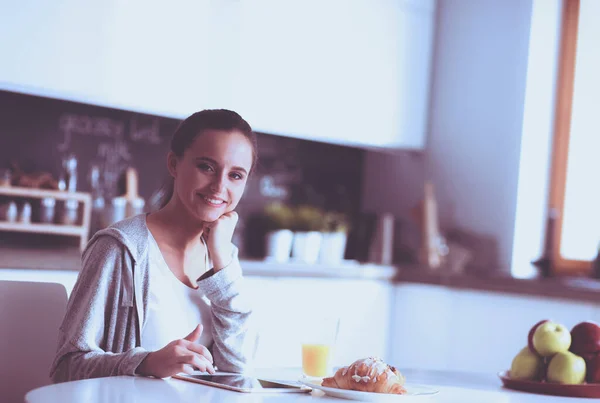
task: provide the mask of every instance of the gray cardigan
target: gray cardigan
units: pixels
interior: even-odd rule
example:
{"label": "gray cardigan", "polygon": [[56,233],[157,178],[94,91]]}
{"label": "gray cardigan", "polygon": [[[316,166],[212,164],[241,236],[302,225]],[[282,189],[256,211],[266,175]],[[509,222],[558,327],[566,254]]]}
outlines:
{"label": "gray cardigan", "polygon": [[[149,353],[141,347],[141,330],[148,311],[149,269],[148,246],[149,232],[144,214],[120,222],[95,234],[88,244],[82,255],[83,266],[69,300],[63,322],[59,329],[57,354],[50,370],[50,376],[54,382],[118,375],[134,375],[138,366]],[[236,249],[232,263],[218,272],[199,281],[199,291],[210,300],[213,345],[209,346],[218,370],[232,372],[243,372],[247,369],[249,353],[253,343],[248,330],[251,310],[241,291],[243,280]]]}

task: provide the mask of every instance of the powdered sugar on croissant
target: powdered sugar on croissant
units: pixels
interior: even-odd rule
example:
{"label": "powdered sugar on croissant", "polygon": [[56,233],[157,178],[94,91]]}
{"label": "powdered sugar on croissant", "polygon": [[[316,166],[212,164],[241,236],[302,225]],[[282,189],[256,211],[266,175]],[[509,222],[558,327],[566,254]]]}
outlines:
{"label": "powdered sugar on croissant", "polygon": [[333,377],[323,379],[322,386],[342,389],[381,393],[396,394],[405,394],[407,390],[403,387],[405,380],[404,376],[395,368],[387,364],[381,359],[374,357],[369,357],[355,361],[349,366],[340,368]]}

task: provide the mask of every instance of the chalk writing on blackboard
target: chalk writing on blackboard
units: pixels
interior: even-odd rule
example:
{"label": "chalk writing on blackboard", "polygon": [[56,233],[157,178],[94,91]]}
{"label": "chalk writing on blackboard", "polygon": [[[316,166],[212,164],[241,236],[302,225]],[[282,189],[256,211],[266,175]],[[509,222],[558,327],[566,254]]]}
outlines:
{"label": "chalk writing on blackboard", "polygon": [[70,148],[72,140],[74,135],[117,139],[122,139],[124,135],[125,129],[124,123],[118,120],[102,117],[93,117],[85,115],[67,114],[63,114],[59,119],[59,127],[63,135],[63,140],[58,146],[58,150],[62,152],[67,152]]}
{"label": "chalk writing on blackboard", "polygon": [[131,156],[127,144],[122,141],[118,140],[113,143],[99,143],[98,149],[97,156],[107,160],[109,159],[131,161]]}
{"label": "chalk writing on blackboard", "polygon": [[133,117],[130,119],[129,132],[129,136],[133,141],[138,142],[145,142],[151,144],[160,144],[162,140],[160,136],[160,126],[158,118],[144,119]]}
{"label": "chalk writing on blackboard", "polygon": [[102,173],[102,186],[106,196],[111,197],[115,194],[117,183],[121,174],[130,164],[132,158],[127,145],[123,140],[118,140],[114,142],[103,142],[98,145],[97,152],[97,156],[100,161],[100,169]]}
{"label": "chalk writing on blackboard", "polygon": [[[123,121],[102,117],[94,117],[85,115],[69,114],[63,114],[59,119],[59,127],[63,135],[63,139],[58,148],[59,151],[64,152],[69,150],[73,137],[77,135],[81,136],[107,138],[118,140],[124,138],[126,125]],[[154,117],[150,118],[138,117],[133,116],[129,121],[128,129],[129,139],[135,142],[142,142],[150,144],[159,144],[163,141],[160,135],[160,124],[159,119]]]}

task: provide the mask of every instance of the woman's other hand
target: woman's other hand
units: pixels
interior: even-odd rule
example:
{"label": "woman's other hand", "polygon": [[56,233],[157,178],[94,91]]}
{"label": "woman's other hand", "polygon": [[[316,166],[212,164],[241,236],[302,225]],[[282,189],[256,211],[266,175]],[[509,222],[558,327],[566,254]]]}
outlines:
{"label": "woman's other hand", "polygon": [[203,325],[198,325],[189,335],[182,339],[172,341],[161,349],[150,353],[142,362],[138,368],[137,373],[146,376],[153,376],[159,378],[164,378],[169,377],[181,372],[192,374],[195,368],[201,371],[214,374],[213,359],[212,355],[206,347],[197,343],[202,333],[203,329]]}
{"label": "woman's other hand", "polygon": [[230,263],[232,258],[233,246],[231,242],[234,231],[238,221],[238,214],[234,211],[223,214],[220,218],[213,222],[205,224],[205,231],[207,244],[209,255],[212,260],[215,273],[225,267]]}

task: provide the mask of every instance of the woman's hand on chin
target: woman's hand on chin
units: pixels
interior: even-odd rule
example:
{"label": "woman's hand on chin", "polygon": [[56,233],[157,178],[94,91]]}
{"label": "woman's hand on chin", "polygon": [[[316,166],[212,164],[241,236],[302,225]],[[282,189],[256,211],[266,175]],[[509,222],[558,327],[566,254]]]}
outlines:
{"label": "woman's hand on chin", "polygon": [[204,232],[209,255],[212,260],[215,272],[220,270],[229,265],[232,259],[233,247],[231,240],[239,217],[235,210],[224,214],[215,221],[209,223],[205,223]]}

